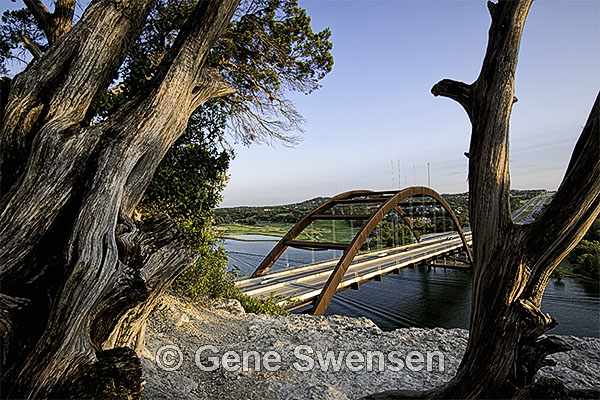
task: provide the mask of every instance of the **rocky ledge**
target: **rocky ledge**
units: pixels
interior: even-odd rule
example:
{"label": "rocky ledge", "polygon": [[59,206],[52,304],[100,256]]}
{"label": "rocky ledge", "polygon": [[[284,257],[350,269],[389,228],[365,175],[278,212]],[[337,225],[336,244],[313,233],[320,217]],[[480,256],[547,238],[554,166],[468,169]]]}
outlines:
{"label": "rocky ledge", "polygon": [[[149,321],[142,363],[145,382],[144,398],[161,399],[355,399],[370,393],[394,389],[429,389],[444,383],[454,375],[467,343],[467,331],[460,329],[400,329],[390,332],[381,331],[370,319],[338,316],[314,317],[305,315],[275,316],[246,314],[236,301],[218,301],[210,307],[200,307],[173,296],[165,296],[160,311],[155,313]],[[572,351],[551,356],[557,362],[557,366],[543,368],[538,374],[558,378],[571,388],[600,388],[600,338],[562,337],[573,347]]]}

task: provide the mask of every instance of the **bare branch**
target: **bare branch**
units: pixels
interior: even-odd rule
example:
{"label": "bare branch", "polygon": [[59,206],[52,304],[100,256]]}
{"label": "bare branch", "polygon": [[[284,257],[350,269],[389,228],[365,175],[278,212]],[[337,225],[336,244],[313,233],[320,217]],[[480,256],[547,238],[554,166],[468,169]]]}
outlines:
{"label": "bare branch", "polygon": [[488,1],[487,4],[488,10],[492,19],[496,17],[498,12],[497,7],[497,3],[491,2],[493,1]]}
{"label": "bare branch", "polygon": [[45,6],[40,0],[23,0],[26,6],[32,14],[37,22],[48,38],[51,36],[50,22],[51,14]]}
{"label": "bare branch", "polygon": [[61,37],[71,29],[72,23],[76,2],[76,0],[57,0],[55,4],[55,8],[51,18],[51,25],[52,31],[48,39],[50,45]]}
{"label": "bare branch", "polygon": [[20,38],[21,42],[23,43],[25,47],[35,59],[38,59],[42,57],[43,53],[39,46],[28,36],[26,35],[21,35]]}
{"label": "bare branch", "polygon": [[447,97],[456,101],[463,106],[469,117],[471,120],[472,114],[472,108],[471,85],[465,84],[465,83],[449,79],[443,79],[431,88],[431,93],[435,96],[440,96]]}
{"label": "bare branch", "polygon": [[216,68],[203,68],[193,90],[194,97],[193,102],[193,109],[195,109],[201,104],[208,100],[206,98],[215,98],[224,96],[235,93],[236,90],[232,87],[229,84],[223,77]]}
{"label": "bare branch", "polygon": [[469,152],[469,207],[470,219],[474,234],[474,255],[480,265],[486,265],[491,258],[497,246],[503,241],[505,233],[512,225],[509,206],[510,177],[509,170],[509,121],[515,99],[514,94],[515,75],[522,32],[532,0],[492,3],[488,4],[492,18],[487,49],[479,77],[470,85],[445,78],[432,88],[433,95],[449,97],[463,106],[472,123],[472,132]]}
{"label": "bare branch", "polygon": [[67,32],[71,29],[76,0],[57,0],[55,4],[55,10],[51,14],[40,0],[23,0],[25,4],[35,18],[46,37],[49,45],[53,44],[55,42]]}
{"label": "bare branch", "polygon": [[224,103],[229,107],[230,127],[236,139],[240,139],[244,143],[255,142],[272,143],[274,138],[285,145],[293,145],[300,141],[299,133],[303,132],[302,124],[304,120],[290,101],[274,102],[256,95],[249,97],[240,96],[236,95],[222,99]]}
{"label": "bare branch", "polygon": [[[480,73],[468,90],[470,99],[472,131],[469,153],[469,208],[471,225],[474,233],[473,244],[475,258],[480,258],[481,265],[486,265],[491,259],[495,250],[504,240],[505,235],[512,225],[509,204],[510,181],[509,164],[509,123],[514,101],[514,86],[520,43],[525,22],[532,0],[498,2],[492,8],[494,14],[489,32],[488,44]],[[451,94],[464,100],[464,88],[452,83]]]}

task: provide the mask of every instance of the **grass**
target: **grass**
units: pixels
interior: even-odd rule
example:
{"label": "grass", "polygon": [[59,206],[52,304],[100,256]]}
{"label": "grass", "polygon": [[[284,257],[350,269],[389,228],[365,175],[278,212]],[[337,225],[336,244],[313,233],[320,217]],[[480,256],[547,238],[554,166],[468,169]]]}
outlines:
{"label": "grass", "polygon": [[[362,227],[363,221],[356,221],[351,225],[343,221],[335,221],[334,225],[331,220],[316,220],[303,231],[295,240],[301,240],[317,242],[324,242],[349,244]],[[292,224],[277,222],[257,221],[255,225],[229,224],[217,225],[216,229],[220,231],[225,238],[244,241],[256,241],[260,239],[240,238],[235,235],[266,235],[279,237],[283,237],[293,226]],[[407,236],[403,242],[399,234],[398,241],[398,245],[411,243],[413,236]],[[379,243],[372,243],[371,246],[377,246],[378,249],[382,249],[395,246],[386,246],[384,239]]]}
{"label": "grass", "polygon": [[362,226],[359,222],[354,223],[353,228],[345,223],[346,222],[317,220],[307,227],[301,235],[300,234],[299,240],[314,240],[324,242],[345,243],[349,243]]}
{"label": "grass", "polygon": [[230,224],[218,225],[216,226],[216,230],[225,237],[241,235],[265,235],[283,237],[293,225],[288,223],[278,222],[273,222],[257,221],[255,225]]}
{"label": "grass", "polygon": [[[296,239],[301,240],[327,242],[348,243],[359,230],[362,225],[358,222],[352,227],[343,222],[336,221],[334,226],[331,221],[315,221],[304,230],[304,232]],[[230,237],[240,235],[265,235],[283,237],[294,225],[290,223],[261,221],[257,221],[255,225],[229,224],[217,225],[216,230],[225,237]]]}

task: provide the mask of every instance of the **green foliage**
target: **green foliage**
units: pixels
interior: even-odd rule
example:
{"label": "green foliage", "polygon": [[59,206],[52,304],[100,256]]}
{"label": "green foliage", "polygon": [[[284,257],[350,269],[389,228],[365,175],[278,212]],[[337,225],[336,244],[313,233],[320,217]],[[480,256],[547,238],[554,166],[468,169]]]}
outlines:
{"label": "green foliage", "polygon": [[236,90],[235,94],[223,99],[223,105],[231,116],[231,128],[244,143],[275,138],[285,141],[295,141],[294,137],[285,134],[300,129],[301,118],[291,103],[285,99],[285,91],[295,91],[307,94],[318,88],[318,81],[331,71],[333,65],[332,46],[330,40],[331,32],[328,28],[316,33],[312,30],[309,17],[304,9],[298,6],[297,0],[256,0],[242,2],[229,28],[215,46],[210,57],[209,64],[217,67]]}
{"label": "green foliage", "polygon": [[582,240],[571,252],[568,256],[568,260],[573,266],[573,272],[593,278],[600,278],[600,242],[596,241]]}
{"label": "green foliage", "polygon": [[595,248],[592,252],[584,254],[578,257],[575,265],[574,272],[579,273],[586,276],[596,278],[600,278],[600,246],[597,241],[597,244]]}
{"label": "green foliage", "polygon": [[221,246],[216,249],[207,246],[199,249],[201,256],[199,260],[193,267],[186,271],[173,283],[172,288],[176,293],[189,297],[194,300],[202,302],[206,299],[212,299],[224,297],[229,298],[234,297],[239,292],[235,286],[233,277],[227,273],[227,266],[226,268],[227,256]]}
{"label": "green foliage", "polygon": [[595,241],[600,242],[600,217],[593,222],[593,223],[589,229],[584,237],[585,240],[591,241]]}
{"label": "green foliage", "polygon": [[[329,29],[313,32],[310,18],[296,0],[242,0],[231,23],[221,38],[216,42],[209,55],[206,66],[218,69],[227,82],[236,90],[235,94],[221,99],[214,105],[222,108],[231,132],[237,140],[247,144],[253,141],[269,142],[274,138],[288,143],[296,140],[295,134],[301,130],[302,118],[290,101],[286,99],[286,94],[291,91],[307,94],[319,88],[318,81],[331,71],[333,64],[331,34]],[[177,43],[177,34],[183,29],[196,5],[198,0],[157,0],[147,19],[120,69],[116,87],[99,94],[88,115],[88,121],[100,120],[107,117],[128,100],[144,93],[152,83],[152,76],[162,74],[161,61]],[[27,57],[18,57],[25,52],[20,36],[26,34],[44,50],[47,42],[28,9],[4,12],[0,41],[0,72],[6,72],[7,61],[11,59],[27,63]]]}
{"label": "green foliage", "polygon": [[557,279],[560,281],[566,275],[564,270],[557,268],[552,272],[551,277],[552,278]]}
{"label": "green foliage", "polygon": [[239,300],[246,312],[260,314],[284,315],[288,314],[284,307],[276,303],[285,299],[285,297],[272,293],[268,296],[260,298],[253,298],[245,294],[241,294],[235,298]]}
{"label": "green foliage", "polygon": [[572,267],[572,272],[596,279],[600,278],[600,218],[595,220],[580,242],[569,254],[566,258],[566,262]]}
{"label": "green foliage", "polygon": [[42,50],[45,48],[46,41],[43,33],[38,27],[33,16],[28,9],[20,9],[18,10],[8,10],[3,13],[2,18],[2,24],[0,27],[0,73],[6,74],[8,71],[7,67],[10,60],[18,61],[25,63],[28,57],[23,46],[23,37],[26,37],[38,44]]}
{"label": "green foliage", "polygon": [[149,214],[164,213],[177,220],[182,230],[190,237],[195,248],[199,249],[207,245],[212,246],[212,237],[208,234],[213,218],[213,210],[221,200],[220,194],[227,181],[226,173],[233,155],[231,151],[219,149],[218,140],[225,128],[225,116],[212,102],[204,105],[193,114],[184,133],[167,153],[160,165],[138,208],[141,212]]}
{"label": "green foliage", "polygon": [[[283,205],[256,207],[242,207],[222,208],[215,210],[215,222],[221,229],[226,229],[228,234],[242,234],[249,230],[251,233],[283,235],[297,222],[316,207],[329,199],[325,197],[320,197],[298,203]],[[427,217],[435,221],[435,227],[433,222],[424,223],[418,220],[414,224],[422,234],[454,230],[454,225],[450,217],[437,206],[434,220],[433,207],[426,207],[425,214],[419,202],[415,201],[412,207],[409,199],[401,205],[405,212],[410,215]],[[396,227],[394,229],[394,218],[393,214],[388,214],[373,233],[372,238],[379,234],[379,239],[381,246],[388,247],[395,243],[411,243],[413,239],[413,234],[405,223],[399,219],[395,222]],[[460,224],[464,228],[468,227],[468,193],[443,195],[455,212]],[[342,226],[338,225],[335,241],[342,242],[351,240],[365,222],[364,221],[344,221]],[[350,206],[336,206],[333,211],[337,214],[369,214],[375,211],[377,206],[369,205],[354,205]],[[308,232],[313,228],[321,241],[333,241],[331,230],[331,222],[327,221],[320,224],[316,222],[304,232]],[[367,242],[363,250],[374,247],[376,242],[371,243]],[[300,240],[312,240],[301,235]],[[282,234],[277,230],[285,230]]]}
{"label": "green foliage", "polygon": [[282,315],[288,314],[285,308],[277,303],[285,299],[283,296],[275,296],[272,292],[268,297],[258,298],[253,298],[241,292],[235,285],[235,279],[238,275],[234,272],[228,272],[226,267],[227,257],[222,246],[215,249],[207,246],[199,250],[201,254],[200,261],[184,273],[173,283],[172,288],[177,294],[188,297],[197,302],[204,303],[211,299],[224,298],[237,299],[247,313]]}
{"label": "green foliage", "polygon": [[236,275],[227,272],[227,256],[222,247],[216,245],[216,240],[212,232],[213,210],[221,200],[220,194],[227,180],[226,173],[233,153],[217,148],[218,138],[225,128],[225,118],[220,108],[214,107],[214,103],[209,103],[199,109],[192,117],[185,132],[163,159],[138,209],[145,214],[166,213],[177,221],[181,230],[188,236],[193,246],[200,254],[200,259],[193,267],[186,271],[173,283],[172,288],[175,292],[199,302],[222,297],[238,299],[247,312],[280,314],[285,313],[284,308],[276,304],[277,298],[253,299],[239,291],[235,284]]}
{"label": "green foliage", "polygon": [[215,210],[215,222],[218,224],[226,224],[233,223],[248,224],[248,221],[264,221],[275,222],[296,223],[305,215],[317,206],[329,198],[320,197],[314,199],[294,204],[263,207],[253,207],[245,206],[241,207],[223,208]]}
{"label": "green foliage", "polygon": [[377,225],[376,229],[371,233],[369,238],[361,248],[361,251],[367,251],[377,249],[389,248],[402,245],[403,244],[409,244],[413,242],[414,238],[413,234],[409,227],[404,223],[402,219],[391,213]]}

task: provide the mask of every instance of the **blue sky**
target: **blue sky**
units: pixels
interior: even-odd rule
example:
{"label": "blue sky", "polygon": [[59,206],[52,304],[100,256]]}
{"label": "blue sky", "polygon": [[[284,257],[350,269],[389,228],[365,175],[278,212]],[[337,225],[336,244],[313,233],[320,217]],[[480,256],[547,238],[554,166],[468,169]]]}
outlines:
{"label": "blue sky", "polygon": [[[490,19],[485,1],[366,1],[300,0],[313,20],[313,30],[331,27],[335,61],[334,69],[322,82],[322,88],[308,96],[291,95],[306,120],[304,141],[294,147],[255,145],[249,147],[235,146],[237,155],[231,166],[229,184],[225,191],[222,206],[283,204],[355,189],[387,189],[398,186],[397,159],[401,164],[400,186],[427,183],[427,162],[431,163],[431,186],[442,193],[467,191],[467,160],[463,154],[469,147],[470,125],[462,108],[450,99],[432,97],[429,90],[441,78],[451,78],[471,82],[477,77],[485,50]],[[574,145],[600,87],[600,2],[536,0],[529,15],[523,36],[516,85],[516,94],[519,99],[514,108],[511,129],[511,180],[513,188],[544,188],[554,190],[560,183]]]}
{"label": "blue sky", "polygon": [[[477,77],[485,50],[490,20],[485,1],[433,1],[299,0],[313,20],[313,30],[331,27],[335,64],[332,71],[322,82],[322,88],[309,96],[289,94],[306,121],[304,140],[293,148],[253,144],[249,147],[234,145],[237,156],[230,167],[230,182],[224,192],[222,206],[284,204],[354,189],[387,189],[427,183],[427,163],[430,163],[432,187],[440,192],[461,192],[467,190],[467,160],[463,154],[469,147],[470,125],[462,108],[450,99],[432,97],[430,88],[442,78],[452,78],[470,83]],[[511,129],[511,179],[513,188],[543,188],[554,190],[560,183],[574,145],[600,87],[600,0],[536,0],[528,17],[523,37],[516,83],[516,94],[520,101],[514,105]],[[21,1],[0,0],[0,10],[22,6]],[[400,182],[397,167],[398,159],[401,165]]]}

